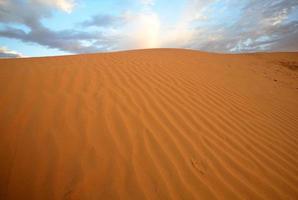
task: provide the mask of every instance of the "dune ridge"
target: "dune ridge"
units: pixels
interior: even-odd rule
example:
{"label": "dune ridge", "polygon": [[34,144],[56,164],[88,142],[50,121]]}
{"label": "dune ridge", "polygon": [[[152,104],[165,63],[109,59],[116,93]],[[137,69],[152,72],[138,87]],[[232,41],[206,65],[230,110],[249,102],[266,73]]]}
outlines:
{"label": "dune ridge", "polygon": [[264,53],[235,55],[229,54],[214,54],[188,50],[172,49],[152,49],[110,53],[41,58],[7,59],[0,60],[0,199],[298,199],[298,72],[295,67],[298,62],[298,53]]}

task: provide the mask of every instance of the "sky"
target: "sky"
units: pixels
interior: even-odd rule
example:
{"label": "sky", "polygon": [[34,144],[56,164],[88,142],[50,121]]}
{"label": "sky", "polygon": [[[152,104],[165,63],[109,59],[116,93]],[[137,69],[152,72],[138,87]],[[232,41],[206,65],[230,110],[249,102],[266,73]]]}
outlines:
{"label": "sky", "polygon": [[46,56],[117,51],[133,49],[156,48],[184,48],[223,53],[235,53],[269,51],[298,51],[298,0],[0,0],[0,57],[23,57]]}

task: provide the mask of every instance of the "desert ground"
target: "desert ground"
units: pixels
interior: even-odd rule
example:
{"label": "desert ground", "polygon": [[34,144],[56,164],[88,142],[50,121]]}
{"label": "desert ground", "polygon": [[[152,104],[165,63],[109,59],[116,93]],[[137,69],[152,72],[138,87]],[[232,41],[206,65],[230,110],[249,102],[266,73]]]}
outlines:
{"label": "desert ground", "polygon": [[119,52],[52,57],[5,59],[0,59],[0,199],[162,199],[298,199],[298,53],[219,54],[179,49],[149,49]]}

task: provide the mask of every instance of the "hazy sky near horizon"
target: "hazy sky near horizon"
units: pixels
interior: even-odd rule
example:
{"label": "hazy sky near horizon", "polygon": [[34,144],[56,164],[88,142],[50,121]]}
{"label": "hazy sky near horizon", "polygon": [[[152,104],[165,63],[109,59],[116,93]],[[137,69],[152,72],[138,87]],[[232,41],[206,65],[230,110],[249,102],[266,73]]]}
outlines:
{"label": "hazy sky near horizon", "polygon": [[238,52],[273,51],[298,51],[298,0],[183,0],[0,0],[0,57],[37,56],[43,56],[114,51],[131,49],[154,48],[188,48],[214,52]]}

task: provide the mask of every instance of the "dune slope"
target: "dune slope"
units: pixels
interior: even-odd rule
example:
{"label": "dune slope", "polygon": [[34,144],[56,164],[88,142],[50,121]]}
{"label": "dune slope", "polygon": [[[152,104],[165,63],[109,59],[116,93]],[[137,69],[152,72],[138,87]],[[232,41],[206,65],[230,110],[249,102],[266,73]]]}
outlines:
{"label": "dune slope", "polygon": [[170,49],[153,49],[111,53],[41,58],[7,59],[0,60],[0,199],[298,199],[298,53],[268,53],[233,55],[212,54],[188,50]]}

